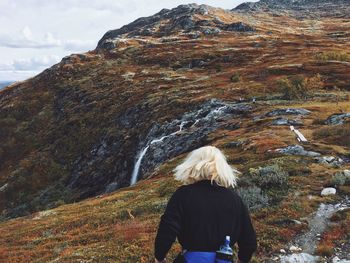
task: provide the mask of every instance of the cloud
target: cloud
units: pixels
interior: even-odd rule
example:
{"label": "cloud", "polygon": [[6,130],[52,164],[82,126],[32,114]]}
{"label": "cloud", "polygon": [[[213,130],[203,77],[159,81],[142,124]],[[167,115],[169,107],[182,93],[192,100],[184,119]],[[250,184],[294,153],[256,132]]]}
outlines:
{"label": "cloud", "polygon": [[16,70],[39,70],[45,68],[54,64],[60,61],[59,57],[55,55],[48,55],[48,56],[29,58],[31,59],[15,59],[12,64],[13,69]]}
{"label": "cloud", "polygon": [[0,46],[4,47],[13,48],[26,48],[41,49],[50,48],[61,47],[66,50],[75,51],[79,51],[92,49],[96,45],[96,41],[86,41],[74,39],[65,40],[61,40],[54,37],[52,33],[49,32],[45,33],[44,38],[40,39],[35,39],[29,27],[25,26],[22,30],[20,34],[15,35],[11,35],[7,34],[0,35]]}
{"label": "cloud", "polygon": [[19,81],[27,79],[36,75],[41,71],[18,71],[10,70],[8,71],[0,71],[0,81]]}
{"label": "cloud", "polygon": [[27,59],[16,59],[11,63],[4,63],[0,64],[0,80],[18,80],[25,79],[31,76],[33,76],[44,70],[44,69],[53,65],[59,62],[60,58],[55,55],[49,55],[47,56],[35,57]]}

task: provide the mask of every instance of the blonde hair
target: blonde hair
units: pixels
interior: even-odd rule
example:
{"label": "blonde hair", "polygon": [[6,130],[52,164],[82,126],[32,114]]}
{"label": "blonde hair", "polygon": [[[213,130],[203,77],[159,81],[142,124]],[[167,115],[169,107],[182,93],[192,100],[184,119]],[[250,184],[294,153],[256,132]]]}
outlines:
{"label": "blonde hair", "polygon": [[222,152],[217,148],[213,146],[205,146],[195,150],[188,154],[184,162],[179,165],[173,170],[174,174],[176,180],[180,181],[184,184],[189,184],[194,183],[198,181],[205,180],[211,180],[211,182],[215,181],[219,185],[227,188],[231,186],[231,187],[235,187],[237,183],[237,175],[242,173],[227,164],[226,158]]}

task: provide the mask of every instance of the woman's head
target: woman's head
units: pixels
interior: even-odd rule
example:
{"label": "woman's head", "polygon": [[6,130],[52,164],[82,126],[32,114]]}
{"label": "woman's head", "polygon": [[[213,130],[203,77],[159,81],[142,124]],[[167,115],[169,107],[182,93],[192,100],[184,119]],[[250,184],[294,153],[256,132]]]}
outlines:
{"label": "woman's head", "polygon": [[175,179],[180,181],[185,184],[190,184],[199,181],[208,179],[212,181],[215,181],[218,185],[226,187],[236,187],[236,182],[237,176],[240,172],[228,164],[225,157],[221,151],[217,148],[212,146],[205,146],[195,150],[188,154],[184,162],[177,166],[174,170],[175,175]]}

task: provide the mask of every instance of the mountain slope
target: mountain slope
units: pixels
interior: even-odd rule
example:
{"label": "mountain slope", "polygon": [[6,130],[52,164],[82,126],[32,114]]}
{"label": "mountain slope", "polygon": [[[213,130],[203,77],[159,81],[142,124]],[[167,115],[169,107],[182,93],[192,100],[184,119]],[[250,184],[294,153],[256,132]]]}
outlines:
{"label": "mountain slope", "polygon": [[[323,59],[322,55],[342,53],[349,48],[348,36],[339,33],[340,28],[348,29],[349,23],[341,19],[326,20],[317,22],[308,19],[298,20],[292,17],[282,18],[260,13],[252,16],[206,6],[191,5],[178,7],[170,11],[164,10],[154,16],[131,23],[130,32],[123,28],[124,35],[117,34],[116,38],[105,37],[115,31],[106,34],[99,42],[97,49],[84,54],[73,54],[35,77],[23,83],[14,84],[11,89],[3,90],[0,98],[2,134],[0,183],[4,186],[0,206],[4,218],[23,215],[29,212],[52,207],[63,202],[71,202],[129,185],[131,176],[138,154],[149,141],[178,130],[183,114],[198,111],[212,98],[220,100],[239,101],[241,97],[248,98],[276,93],[276,79],[295,74],[311,77],[318,73],[323,77],[327,88],[348,89],[348,62],[331,59]],[[197,136],[188,144],[186,138],[179,137],[179,143],[187,145],[172,151],[172,145],[162,152],[151,148],[144,160],[149,161],[141,166],[140,179],[165,160],[204,144],[206,134],[197,129],[203,135]],[[151,35],[147,36],[138,36],[142,27],[154,27],[159,29],[174,24],[169,22],[170,18],[179,21],[183,18],[196,26],[175,28],[170,36]],[[239,80],[231,81],[233,75]],[[193,115],[191,122],[196,122]],[[281,19],[289,22],[281,23]]]}
{"label": "mountain slope", "polygon": [[[153,195],[153,191],[161,191],[164,198],[168,198],[175,186],[170,177],[170,170],[186,153],[202,145],[212,144],[224,149],[231,164],[236,165],[243,173],[240,191],[257,199],[250,201],[261,238],[259,256],[267,258],[305,229],[305,225],[291,225],[274,223],[288,216],[299,220],[314,211],[320,202],[335,201],[350,191],[346,183],[338,187],[332,178],[335,174],[349,168],[350,145],[348,130],[350,57],[349,32],[350,23],[345,17],[320,14],[320,20],[312,19],[316,12],[297,17],[286,8],[283,16],[261,10],[225,10],[203,5],[190,4],[162,10],[153,16],[139,19],[119,29],[109,31],[101,38],[95,50],[82,54],[73,54],[33,78],[0,91],[0,190],[1,232],[8,233],[0,251],[10,259],[25,255],[24,241],[14,242],[13,225],[19,224],[24,238],[35,240],[42,232],[44,225],[35,233],[28,230],[37,227],[34,212],[59,206],[56,211],[64,211],[65,216],[55,223],[53,215],[48,218],[51,230],[62,231],[63,238],[55,241],[42,252],[34,250],[30,257],[47,261],[55,246],[65,246],[63,240],[86,223],[96,227],[90,214],[67,218],[79,207],[92,202],[88,210],[99,209],[93,199],[81,200],[99,195],[113,196],[116,203],[130,189],[136,199],[141,191],[149,192],[151,208],[163,202],[153,214],[152,209],[138,219],[133,202],[99,211],[101,218],[109,217],[104,225],[107,229],[114,215],[108,212],[115,209],[117,213],[124,213],[124,221],[132,218],[127,211],[143,223],[152,225],[146,237],[130,237],[124,248],[129,251],[139,240],[146,248],[137,258],[149,258],[151,247],[147,242],[151,240],[155,225],[166,201]],[[320,153],[320,159],[275,153],[275,149],[298,143],[288,125],[297,125],[310,142],[304,149]],[[254,177],[261,172],[259,167],[276,166],[277,179],[267,183]],[[85,238],[79,234],[76,240],[68,244],[67,250],[58,248],[56,257],[73,256],[74,245]],[[337,186],[341,196],[322,198],[318,194],[324,186]],[[137,180],[155,177],[154,181],[145,180],[133,188],[122,189],[112,194],[107,193],[130,186],[138,159],[141,165],[135,176]],[[311,114],[284,115],[283,111],[272,112],[282,108],[306,108]],[[64,228],[76,220],[80,221],[71,233],[66,234]],[[332,12],[343,12],[344,8],[332,6]],[[323,158],[328,156],[335,158],[329,165]],[[24,251],[15,255],[10,252],[16,248]],[[343,122],[338,125],[329,124],[340,118]],[[93,253],[80,258],[87,259],[97,255]],[[313,202],[306,199],[307,195],[314,196]],[[276,219],[266,215],[271,212],[275,213]],[[317,10],[319,5],[307,2]],[[275,239],[276,235],[282,236],[286,240]],[[94,237],[97,246],[102,241]],[[34,243],[31,248],[42,249]],[[27,218],[8,219],[27,215]],[[79,201],[83,203],[62,205]],[[112,253],[110,261],[118,254]],[[127,231],[119,225],[119,231]]]}

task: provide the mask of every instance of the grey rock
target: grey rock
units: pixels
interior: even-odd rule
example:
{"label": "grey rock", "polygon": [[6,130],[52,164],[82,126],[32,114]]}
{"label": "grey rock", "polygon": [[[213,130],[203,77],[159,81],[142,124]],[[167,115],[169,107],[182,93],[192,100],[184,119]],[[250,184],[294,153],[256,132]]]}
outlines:
{"label": "grey rock", "polygon": [[221,30],[217,28],[213,28],[207,27],[209,28],[205,28],[201,29],[201,32],[205,35],[216,35],[221,32]]}
{"label": "grey rock", "polygon": [[191,68],[202,67],[206,65],[208,63],[206,62],[201,59],[193,59],[189,64],[190,65],[187,67]]}
{"label": "grey rock", "polygon": [[197,32],[192,32],[187,34],[190,38],[195,39],[202,37],[201,36],[201,32],[195,31]]}
{"label": "grey rock", "polygon": [[350,119],[350,113],[346,113],[342,114],[334,114],[327,118],[327,121],[326,119],[325,124],[332,125],[339,125],[344,124],[345,119]]}
{"label": "grey rock", "polygon": [[8,183],[6,183],[0,187],[0,192],[4,192],[8,186]]}
{"label": "grey rock", "polygon": [[226,148],[236,148],[241,146],[246,142],[244,141],[235,141],[227,143],[223,146]]}
{"label": "grey rock", "polygon": [[195,27],[195,23],[191,16],[184,16],[177,19],[175,20],[173,24],[172,30],[177,29],[190,30],[194,28]]}
{"label": "grey rock", "polygon": [[280,118],[275,119],[272,121],[272,125],[289,125],[298,126],[303,125],[303,122],[300,120],[284,118],[280,117]]}
{"label": "grey rock", "polygon": [[269,112],[265,114],[264,115],[268,117],[283,115],[307,115],[311,113],[310,111],[302,108],[286,108],[284,109],[276,109]]}
{"label": "grey rock", "polygon": [[343,165],[344,163],[344,162],[341,158],[332,156],[324,156],[320,157],[316,157],[315,160],[319,163],[329,165],[335,167],[339,167]]}
{"label": "grey rock", "polygon": [[117,41],[116,41],[112,39],[106,39],[100,43],[99,47],[103,49],[110,50],[115,49],[118,45],[117,46]]}
{"label": "grey rock", "polygon": [[227,31],[245,32],[252,32],[256,31],[256,29],[242,22],[238,22],[229,24],[223,26],[223,29]]}
{"label": "grey rock", "polygon": [[[115,48],[117,44],[112,40],[119,38],[132,38],[140,36],[147,36],[162,37],[180,33],[184,34],[194,32],[201,32],[206,35],[214,35],[219,34],[221,30],[241,32],[252,32],[256,30],[253,27],[242,22],[226,24],[217,17],[211,15],[211,19],[197,17],[194,15],[208,15],[212,7],[205,5],[189,4],[187,5],[179,5],[178,7],[171,9],[163,9],[159,12],[149,17],[141,17],[129,24],[125,25],[119,29],[111,30],[105,33],[98,43],[96,49],[110,50]],[[189,36],[195,39],[199,37],[198,33],[194,34]]]}
{"label": "grey rock", "polygon": [[321,196],[325,196],[332,195],[336,194],[336,189],[331,187],[327,187],[329,188],[324,188],[321,192]]}
{"label": "grey rock", "polygon": [[348,0],[261,0],[255,3],[251,2],[242,3],[235,8],[231,11],[238,12],[269,12],[273,15],[278,16],[288,13],[297,17],[297,18],[324,17],[337,17],[346,18],[350,17],[350,12],[349,4]]}
{"label": "grey rock", "polygon": [[290,155],[297,155],[313,157],[320,156],[321,154],[316,152],[310,151],[306,151],[303,146],[297,145],[291,145],[284,148],[278,149],[275,151],[277,152]]}
{"label": "grey rock", "polygon": [[[170,34],[172,29],[183,29],[188,30],[194,28],[195,24],[192,18],[192,14],[197,14],[204,15],[208,14],[210,7],[205,5],[192,4],[180,5],[175,8],[171,9],[163,9],[159,12],[151,16],[145,17],[141,17],[137,19],[131,23],[125,25],[118,29],[107,31],[98,43],[97,48],[104,48],[105,42],[108,39],[114,39],[124,34],[130,34],[130,36],[145,35],[153,35],[155,34],[160,36]],[[161,21],[170,21],[170,26],[163,28],[158,34],[154,33],[152,29],[156,23],[160,24]]]}

